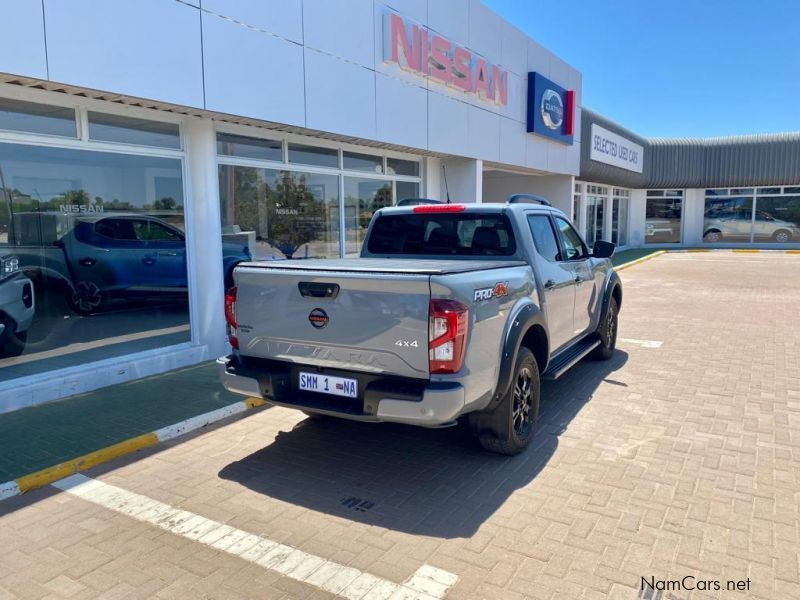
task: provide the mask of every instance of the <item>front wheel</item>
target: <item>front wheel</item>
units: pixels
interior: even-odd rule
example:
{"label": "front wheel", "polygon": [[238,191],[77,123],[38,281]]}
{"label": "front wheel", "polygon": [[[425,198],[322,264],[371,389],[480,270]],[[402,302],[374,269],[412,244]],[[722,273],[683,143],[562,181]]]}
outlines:
{"label": "front wheel", "polygon": [[792,241],[792,236],[790,232],[786,230],[779,230],[774,233],[772,237],[773,241],[777,243],[788,243]]}
{"label": "front wheel", "polygon": [[523,451],[533,439],[538,419],[540,400],[540,376],[537,362],[531,351],[523,346],[518,353],[511,386],[502,401],[491,413],[478,415],[478,438],[482,447],[491,452],[507,455],[516,455]]}
{"label": "front wheel", "polygon": [[616,299],[612,297],[609,302],[605,315],[597,329],[597,333],[600,339],[600,345],[592,351],[589,357],[595,360],[608,360],[613,356],[615,349],[617,337],[618,319],[618,307]]}
{"label": "front wheel", "polygon": [[27,338],[27,332],[16,332],[12,331],[12,323],[6,321],[4,330],[0,336],[0,358],[6,358],[15,357],[21,355],[25,349]]}

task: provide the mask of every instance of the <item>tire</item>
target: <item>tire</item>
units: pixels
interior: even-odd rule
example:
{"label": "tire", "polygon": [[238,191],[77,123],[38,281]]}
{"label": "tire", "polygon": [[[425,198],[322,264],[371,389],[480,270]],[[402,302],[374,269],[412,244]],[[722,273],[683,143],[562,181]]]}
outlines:
{"label": "tire", "polygon": [[494,453],[506,455],[516,455],[527,448],[534,436],[538,419],[540,402],[540,376],[537,362],[529,348],[521,347],[517,357],[511,384],[507,393],[498,406],[489,413],[480,413],[477,420],[478,426],[478,440],[484,449]]}
{"label": "tire", "polygon": [[616,299],[612,297],[609,302],[607,310],[601,322],[598,326],[597,333],[600,339],[601,344],[589,354],[589,358],[593,360],[608,360],[613,356],[615,349],[617,337],[618,321],[618,308]]}
{"label": "tire", "polygon": [[791,232],[782,229],[774,232],[772,236],[772,240],[777,243],[788,243],[792,241],[792,236]]}
{"label": "tire", "polygon": [[705,233],[703,239],[706,243],[717,243],[722,241],[722,233],[718,230],[710,230]]}
{"label": "tire", "polygon": [[27,339],[27,332],[12,332],[13,323],[6,321],[5,323],[6,327],[2,334],[0,334],[0,358],[16,357],[22,354],[25,348]]}

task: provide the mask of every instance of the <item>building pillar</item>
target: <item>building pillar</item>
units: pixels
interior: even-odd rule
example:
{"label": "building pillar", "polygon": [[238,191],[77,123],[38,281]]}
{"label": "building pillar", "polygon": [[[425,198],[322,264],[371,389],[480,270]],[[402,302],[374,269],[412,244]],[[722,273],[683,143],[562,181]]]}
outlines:
{"label": "building pillar", "polygon": [[187,231],[187,248],[192,339],[194,343],[207,346],[210,356],[220,356],[228,351],[224,315],[224,276],[223,272],[219,186],[216,159],[216,136],[213,120],[189,117],[186,126],[188,184],[185,193],[185,215]]}
{"label": "building pillar", "polygon": [[440,199],[447,199],[448,189],[450,198],[453,203],[479,203],[483,201],[483,161],[478,159],[463,159],[452,158],[441,160],[440,175]]}

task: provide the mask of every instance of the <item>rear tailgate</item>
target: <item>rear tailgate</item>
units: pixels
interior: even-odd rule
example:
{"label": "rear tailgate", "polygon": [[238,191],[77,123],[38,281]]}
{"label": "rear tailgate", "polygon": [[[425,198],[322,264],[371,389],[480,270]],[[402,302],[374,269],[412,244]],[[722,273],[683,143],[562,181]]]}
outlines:
{"label": "rear tailgate", "polygon": [[247,357],[281,360],[299,364],[424,379],[428,379],[428,321],[430,286],[429,273],[370,272],[366,270],[348,270],[348,262],[344,259],[338,269],[332,269],[334,261],[326,261],[325,269],[314,269],[312,261],[305,261],[302,267],[293,268],[287,261],[272,267],[267,263],[248,263],[235,268],[235,282],[238,289],[236,306],[237,334],[241,354]]}

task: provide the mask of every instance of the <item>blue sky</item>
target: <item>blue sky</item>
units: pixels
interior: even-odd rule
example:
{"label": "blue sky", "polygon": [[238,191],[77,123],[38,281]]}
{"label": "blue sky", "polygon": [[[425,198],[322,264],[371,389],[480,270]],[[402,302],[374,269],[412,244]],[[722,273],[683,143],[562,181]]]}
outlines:
{"label": "blue sky", "polygon": [[644,136],[707,136],[800,130],[800,0],[656,0],[574,0],[567,2],[543,2],[539,0],[483,0],[488,6],[583,73],[583,104]]}

